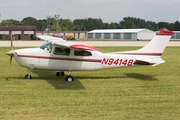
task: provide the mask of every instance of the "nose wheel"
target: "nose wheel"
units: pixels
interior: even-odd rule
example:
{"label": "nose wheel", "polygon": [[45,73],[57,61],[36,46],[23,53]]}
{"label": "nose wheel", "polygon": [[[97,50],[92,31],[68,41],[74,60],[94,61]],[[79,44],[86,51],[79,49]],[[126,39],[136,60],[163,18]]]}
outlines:
{"label": "nose wheel", "polygon": [[24,77],[26,79],[32,79],[31,72],[30,68],[28,71],[28,75],[27,73]]}
{"label": "nose wheel", "polygon": [[30,74],[26,74],[24,78],[27,79],[32,79],[32,76]]}

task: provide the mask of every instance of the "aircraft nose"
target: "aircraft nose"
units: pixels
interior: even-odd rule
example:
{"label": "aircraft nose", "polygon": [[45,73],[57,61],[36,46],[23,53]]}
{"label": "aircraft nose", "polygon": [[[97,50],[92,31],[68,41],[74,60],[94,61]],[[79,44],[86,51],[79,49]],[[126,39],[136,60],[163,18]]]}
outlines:
{"label": "aircraft nose", "polygon": [[12,57],[14,56],[14,50],[10,50],[12,51],[8,51],[6,54]]}

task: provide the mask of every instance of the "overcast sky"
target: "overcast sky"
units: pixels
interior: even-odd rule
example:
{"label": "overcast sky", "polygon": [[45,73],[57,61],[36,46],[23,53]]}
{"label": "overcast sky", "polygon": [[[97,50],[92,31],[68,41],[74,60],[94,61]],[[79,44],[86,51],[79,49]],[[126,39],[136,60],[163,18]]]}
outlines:
{"label": "overcast sky", "polygon": [[174,23],[176,20],[180,21],[180,0],[125,0],[0,0],[0,7],[1,21],[4,20],[11,19],[20,20],[20,22],[23,18],[31,16],[39,20],[40,19],[46,19],[46,15],[50,14],[53,18],[55,14],[60,14],[61,18],[65,19],[68,18],[72,20],[77,19],[83,19],[91,17],[94,18],[100,18],[105,22],[117,22],[121,21],[124,17],[135,17],[156,22],[170,22]]}

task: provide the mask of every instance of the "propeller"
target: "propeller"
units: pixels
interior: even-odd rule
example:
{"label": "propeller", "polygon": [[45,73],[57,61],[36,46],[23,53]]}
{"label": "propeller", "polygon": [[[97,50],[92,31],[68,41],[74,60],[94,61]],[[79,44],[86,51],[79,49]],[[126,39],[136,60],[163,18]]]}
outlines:
{"label": "propeller", "polygon": [[10,65],[12,61],[13,56],[14,58],[14,52],[13,45],[12,34],[11,37],[11,50],[6,53],[6,54],[10,56]]}
{"label": "propeller", "polygon": [[12,61],[12,59],[14,56],[14,50],[11,50],[6,53],[6,54],[10,56],[10,65]]}

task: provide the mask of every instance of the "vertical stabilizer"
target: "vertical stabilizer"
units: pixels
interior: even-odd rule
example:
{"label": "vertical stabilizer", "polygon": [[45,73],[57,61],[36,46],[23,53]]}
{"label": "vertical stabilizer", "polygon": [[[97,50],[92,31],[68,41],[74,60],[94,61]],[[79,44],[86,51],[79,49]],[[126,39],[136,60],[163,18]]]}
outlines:
{"label": "vertical stabilizer", "polygon": [[170,39],[172,34],[173,34],[175,33],[166,29],[163,29],[158,32],[158,35],[155,36],[147,45],[140,49],[135,52],[146,53],[157,53],[162,54]]}

